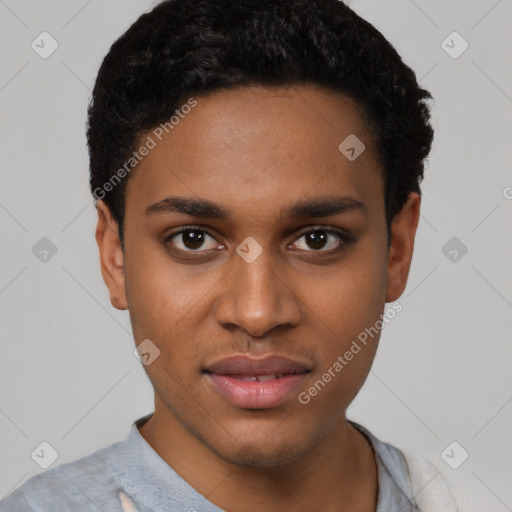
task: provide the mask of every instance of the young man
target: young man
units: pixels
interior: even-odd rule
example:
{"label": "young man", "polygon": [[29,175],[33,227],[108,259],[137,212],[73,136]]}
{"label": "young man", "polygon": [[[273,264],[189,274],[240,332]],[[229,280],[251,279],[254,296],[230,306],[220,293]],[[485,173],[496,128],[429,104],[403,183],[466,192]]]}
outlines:
{"label": "young man", "polygon": [[155,412],[135,422],[127,440],[32,478],[0,504],[0,511],[272,511],[450,511],[462,508],[435,468],[374,437],[366,428],[346,419],[345,412],[363,384],[373,362],[382,325],[386,322],[385,304],[397,301],[406,287],[420,210],[420,184],[434,134],[429,124],[428,92],[419,87],[414,74],[380,33],[338,0],[167,0],[142,17],[112,46],[99,71],[89,112],[88,138],[91,168],[91,187],[99,211],[96,238],[100,251],[101,269],[114,308],[129,311],[136,345],[155,392]]}

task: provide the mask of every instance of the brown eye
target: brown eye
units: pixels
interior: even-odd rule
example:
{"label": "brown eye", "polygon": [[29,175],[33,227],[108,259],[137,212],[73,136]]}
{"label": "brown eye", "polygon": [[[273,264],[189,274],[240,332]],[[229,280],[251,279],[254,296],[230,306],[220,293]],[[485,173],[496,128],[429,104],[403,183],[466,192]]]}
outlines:
{"label": "brown eye", "polygon": [[315,231],[305,235],[305,239],[307,244],[313,249],[318,250],[324,248],[328,240],[329,236],[325,231]]}
{"label": "brown eye", "polygon": [[188,227],[178,232],[174,233],[165,239],[165,245],[173,245],[175,249],[186,252],[196,252],[200,250],[208,251],[217,248],[219,244],[213,244],[209,247],[205,247],[205,243],[210,239],[214,241],[216,240],[204,230],[193,227]]}
{"label": "brown eye", "polygon": [[182,241],[184,246],[190,249],[200,249],[204,242],[204,237],[205,239],[204,233],[196,230],[186,230],[181,233]]}
{"label": "brown eye", "polygon": [[320,228],[318,228],[302,233],[298,240],[304,239],[304,243],[299,245],[298,241],[294,243],[296,249],[303,250],[310,252],[328,252],[332,250],[341,249],[352,242],[353,238],[342,232],[336,230]]}

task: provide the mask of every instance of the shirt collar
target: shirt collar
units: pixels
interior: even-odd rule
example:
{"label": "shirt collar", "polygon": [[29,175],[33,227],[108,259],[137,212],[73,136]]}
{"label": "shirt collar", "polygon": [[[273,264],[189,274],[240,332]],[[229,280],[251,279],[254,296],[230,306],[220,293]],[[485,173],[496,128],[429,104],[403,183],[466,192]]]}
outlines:
{"label": "shirt collar", "polygon": [[171,503],[176,506],[171,510],[186,510],[202,512],[224,512],[214,505],[192,487],[171,468],[146,441],[139,432],[138,427],[142,426],[152,415],[152,413],[133,423],[129,434],[124,444],[122,456],[118,459],[112,461],[114,471],[123,490],[131,499],[139,512],[169,512]]}
{"label": "shirt collar", "polygon": [[407,462],[402,452],[397,448],[380,440],[373,434],[363,426],[351,420],[346,421],[362,433],[369,443],[374,453],[376,461],[378,473],[378,497],[377,512],[388,510],[391,505],[394,509],[399,506],[398,510],[405,512],[409,510],[417,510],[416,502],[412,490]]}

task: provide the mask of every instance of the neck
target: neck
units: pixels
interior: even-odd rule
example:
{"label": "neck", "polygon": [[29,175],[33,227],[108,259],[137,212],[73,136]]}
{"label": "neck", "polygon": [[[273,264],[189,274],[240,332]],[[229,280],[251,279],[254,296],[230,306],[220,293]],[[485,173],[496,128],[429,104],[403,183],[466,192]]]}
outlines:
{"label": "neck", "polygon": [[332,430],[309,451],[290,463],[276,467],[244,467],[225,461],[187,430],[173,415],[162,410],[156,402],[154,415],[139,430],[142,436],[171,468],[208,500],[224,510],[232,512],[279,511],[301,512],[305,510],[356,511],[375,512],[378,490],[377,470],[374,453],[366,438],[343,418]]}

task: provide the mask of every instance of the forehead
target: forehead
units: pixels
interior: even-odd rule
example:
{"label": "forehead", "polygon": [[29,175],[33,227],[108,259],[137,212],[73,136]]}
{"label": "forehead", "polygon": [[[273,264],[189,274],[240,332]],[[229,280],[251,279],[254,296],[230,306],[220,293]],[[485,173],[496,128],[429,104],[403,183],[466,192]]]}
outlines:
{"label": "forehead", "polygon": [[128,181],[126,194],[127,212],[132,209],[141,214],[149,206],[170,196],[202,197],[226,205],[229,210],[248,211],[280,215],[284,204],[315,196],[338,195],[349,196],[366,203],[383,202],[383,184],[381,168],[374,150],[373,141],[365,124],[359,106],[351,99],[314,86],[268,87],[259,86],[219,91],[195,98],[197,105],[180,113],[166,129],[152,130],[140,137],[141,143],[151,138],[155,145],[137,166]]}

